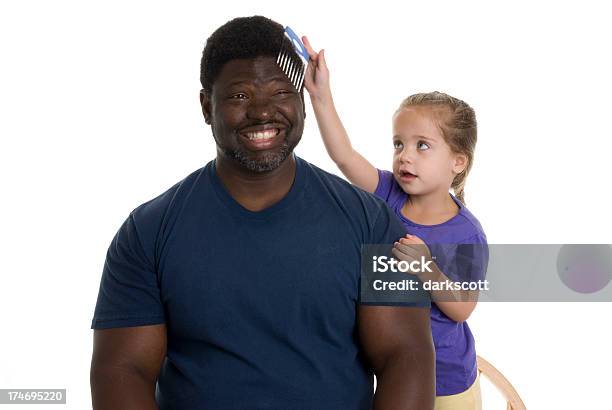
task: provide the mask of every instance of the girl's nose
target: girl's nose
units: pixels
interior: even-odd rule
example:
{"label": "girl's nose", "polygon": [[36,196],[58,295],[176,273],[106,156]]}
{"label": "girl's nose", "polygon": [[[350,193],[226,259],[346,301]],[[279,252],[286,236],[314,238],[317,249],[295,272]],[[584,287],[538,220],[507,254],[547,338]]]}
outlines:
{"label": "girl's nose", "polygon": [[414,161],[414,157],[412,152],[407,148],[405,148],[401,153],[399,159],[401,164],[402,163],[411,163]]}

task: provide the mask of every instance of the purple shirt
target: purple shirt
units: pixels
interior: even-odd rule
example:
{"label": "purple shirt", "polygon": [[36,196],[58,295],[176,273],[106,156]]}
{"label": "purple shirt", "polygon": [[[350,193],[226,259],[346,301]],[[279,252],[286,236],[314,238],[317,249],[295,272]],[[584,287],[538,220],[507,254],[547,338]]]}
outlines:
{"label": "purple shirt", "polygon": [[[423,225],[413,222],[402,215],[401,210],[409,196],[399,185],[391,172],[378,170],[379,181],[374,194],[382,198],[406,226],[408,233],[418,236],[425,242],[436,257],[436,263],[451,280],[475,280],[484,279],[488,258],[488,252],[486,236],[478,220],[453,194],[449,194],[460,209],[458,214],[444,223],[433,225]],[[467,390],[475,380],[477,375],[476,355],[474,339],[467,322],[458,323],[446,316],[435,303],[431,304],[431,318],[432,334],[436,352],[436,396],[443,396],[457,394]],[[462,247],[470,250],[469,260],[469,266],[465,263],[457,263],[460,244],[482,244],[483,246]]]}

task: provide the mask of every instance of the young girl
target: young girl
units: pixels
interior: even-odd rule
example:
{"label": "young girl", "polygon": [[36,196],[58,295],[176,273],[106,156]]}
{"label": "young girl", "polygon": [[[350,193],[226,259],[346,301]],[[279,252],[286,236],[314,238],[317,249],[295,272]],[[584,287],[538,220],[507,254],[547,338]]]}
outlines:
{"label": "young girl", "polygon": [[[393,172],[378,170],[354,149],[335,109],[329,84],[329,75],[323,51],[315,53],[307,38],[302,38],[311,58],[305,81],[325,146],[330,156],[351,183],[384,199],[403,222],[410,234],[396,242],[392,253],[402,260],[419,260],[421,253],[427,257],[436,254],[433,272],[419,275],[419,279],[438,282],[459,281],[467,276],[472,281],[484,278],[488,256],[486,236],[479,222],[464,205],[464,185],[472,165],[476,140],[476,123],[474,110],[464,102],[440,92],[412,95],[403,101],[393,116]],[[478,291],[435,290],[430,292],[432,297],[431,316],[432,334],[436,351],[436,409],[482,409],[474,339],[466,320],[476,306]],[[456,195],[449,192],[451,187]],[[460,272],[467,267],[467,272]]]}

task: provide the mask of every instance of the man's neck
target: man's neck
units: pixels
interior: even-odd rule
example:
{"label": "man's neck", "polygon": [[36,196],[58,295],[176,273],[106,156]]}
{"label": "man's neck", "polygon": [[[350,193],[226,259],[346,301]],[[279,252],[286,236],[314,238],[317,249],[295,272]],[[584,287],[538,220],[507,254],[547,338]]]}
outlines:
{"label": "man's neck", "polygon": [[263,210],[273,205],[282,199],[290,190],[294,180],[296,172],[296,162],[293,154],[289,155],[277,168],[271,171],[258,173],[246,169],[233,159],[227,157],[218,153],[215,163],[217,175],[223,184],[228,193],[241,205],[248,210],[255,212]]}

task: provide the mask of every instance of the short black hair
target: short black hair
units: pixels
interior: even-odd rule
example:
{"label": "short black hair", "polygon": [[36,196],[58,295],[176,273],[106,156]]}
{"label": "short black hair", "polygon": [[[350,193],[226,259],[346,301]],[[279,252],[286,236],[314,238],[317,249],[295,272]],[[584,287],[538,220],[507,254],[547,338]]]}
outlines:
{"label": "short black hair", "polygon": [[294,60],[299,61],[299,57],[295,51],[291,42],[284,34],[284,29],[282,25],[268,18],[260,16],[234,18],[217,29],[207,40],[202,55],[200,70],[200,79],[203,90],[207,94],[211,93],[213,83],[223,67],[228,61],[236,59],[248,59],[263,56],[277,57],[281,47],[290,51]]}

